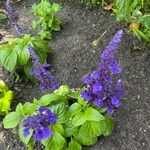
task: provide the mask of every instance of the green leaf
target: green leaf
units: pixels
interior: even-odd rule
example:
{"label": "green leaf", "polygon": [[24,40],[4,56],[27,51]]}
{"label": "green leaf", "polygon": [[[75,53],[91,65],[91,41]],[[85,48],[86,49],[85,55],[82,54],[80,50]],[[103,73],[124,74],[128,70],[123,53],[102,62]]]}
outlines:
{"label": "green leaf", "polygon": [[52,127],[52,129],[54,132],[58,132],[59,134],[64,135],[64,131],[63,127],[60,123],[56,122]]}
{"label": "green leaf", "polygon": [[11,49],[11,46],[10,48],[7,44],[0,47],[0,60],[2,64],[4,67],[5,68],[9,71],[12,72],[14,69],[16,65],[17,61],[17,53]]}
{"label": "green leaf", "polygon": [[7,114],[10,109],[10,107],[13,97],[13,91],[8,91],[6,92],[5,92],[4,96],[0,98],[0,114],[4,115]]}
{"label": "green leaf", "polygon": [[85,114],[86,120],[93,121],[98,121],[103,120],[106,118],[104,116],[100,114],[97,110],[91,107],[90,107],[86,109]]}
{"label": "green leaf", "polygon": [[61,85],[59,89],[54,91],[55,94],[60,96],[64,96],[68,94],[68,92],[69,94],[71,90],[70,89],[67,85],[62,85],[62,87]]}
{"label": "green leaf", "polygon": [[70,106],[69,111],[71,116],[73,116],[77,114],[82,110],[82,106],[78,103],[74,103]]}
{"label": "green leaf", "polygon": [[6,19],[7,19],[7,15],[3,14],[5,13],[0,12],[0,21]]}
{"label": "green leaf", "polygon": [[51,10],[55,13],[57,13],[61,8],[59,4],[55,3],[53,3],[51,7]]}
{"label": "green leaf", "polygon": [[77,142],[73,140],[71,140],[71,143],[70,141],[69,146],[66,150],[82,150],[82,146]]}
{"label": "green leaf", "polygon": [[79,127],[76,127],[73,125],[71,120],[69,120],[65,123],[64,127],[65,133],[65,137],[70,137],[78,134]]}
{"label": "green leaf", "polygon": [[67,107],[65,103],[64,102],[60,102],[60,103],[53,105],[52,104],[50,108],[58,117],[58,122],[62,123],[66,122],[68,118],[67,115],[67,111],[66,107]]}
{"label": "green leaf", "polygon": [[82,106],[86,107],[84,106],[87,106],[87,101],[86,101],[79,95],[78,100],[78,104],[79,102]]}
{"label": "green leaf", "polygon": [[86,118],[83,112],[81,112],[76,115],[74,117],[72,121],[72,123],[75,127],[78,126],[79,126],[85,123],[86,122]]}
{"label": "green leaf", "polygon": [[87,121],[80,127],[79,134],[81,134],[85,136],[93,137],[97,137],[101,135],[102,131],[101,132],[100,122],[98,121]]}
{"label": "green leaf", "polygon": [[38,109],[38,105],[37,105],[33,103],[27,102],[23,105],[24,113],[27,115],[31,115]]}
{"label": "green leaf", "polygon": [[53,132],[53,133],[52,137],[51,137],[47,139],[42,141],[42,144],[45,146],[46,150],[62,150],[66,143],[66,141],[64,137],[60,134],[57,132]]}
{"label": "green leaf", "polygon": [[20,140],[26,145],[28,144],[32,136],[33,132],[33,130],[30,130],[30,136],[29,134],[26,138],[23,134],[23,126],[21,124],[19,127],[19,132],[18,132]]}
{"label": "green leaf", "polygon": [[20,122],[20,120],[19,116],[16,112],[13,112],[9,113],[9,114],[5,116],[4,121],[3,119],[4,128],[8,129],[9,128],[13,128],[17,126]]}
{"label": "green leaf", "polygon": [[47,94],[43,96],[39,99],[39,104],[43,106],[47,106],[48,105],[52,102],[57,100],[61,97],[53,93],[51,94]]}
{"label": "green leaf", "polygon": [[30,53],[28,51],[28,44],[24,45],[17,45],[14,47],[14,51],[16,51],[18,59],[17,62],[18,60],[18,64],[23,65],[25,65],[28,61],[30,57]]}
{"label": "green leaf", "polygon": [[105,115],[105,120],[101,121],[100,120],[100,125],[101,131],[104,136],[108,136],[112,134],[114,123],[112,116],[108,115]]}
{"label": "green leaf", "polygon": [[15,110],[18,114],[23,115],[24,115],[24,111],[23,106],[20,102],[16,107],[16,110]]}
{"label": "green leaf", "polygon": [[85,135],[80,134],[79,135],[75,137],[75,141],[76,139],[81,145],[90,146],[96,144],[97,140],[97,137],[83,136]]}

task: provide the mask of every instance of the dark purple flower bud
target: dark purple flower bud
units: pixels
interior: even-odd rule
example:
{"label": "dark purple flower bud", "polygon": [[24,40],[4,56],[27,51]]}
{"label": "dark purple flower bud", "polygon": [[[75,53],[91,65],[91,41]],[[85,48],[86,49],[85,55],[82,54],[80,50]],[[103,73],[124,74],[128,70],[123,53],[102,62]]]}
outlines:
{"label": "dark purple flower bud", "polygon": [[[41,64],[38,57],[35,52],[33,47],[30,45],[29,44],[28,49],[30,54],[34,65],[34,70],[33,68],[30,72],[32,76],[33,75],[38,79],[41,91],[42,90],[48,90],[52,91],[58,89],[59,87],[58,83],[55,80],[54,76],[43,67],[45,66],[41,65]],[[43,64],[47,67],[50,65],[47,64]]]}
{"label": "dark purple flower bud", "polygon": [[20,35],[22,35],[24,31],[24,29],[19,26],[17,22],[17,20],[15,16],[14,11],[11,4],[10,0],[7,0],[6,3],[6,9],[8,13],[8,17],[10,21],[12,26],[14,26],[14,27]]}
{"label": "dark purple flower bud", "polygon": [[86,90],[81,92],[81,96],[87,101],[92,103],[96,106],[100,107],[101,108],[107,108],[107,111],[105,111],[109,114],[113,114],[115,110],[121,106],[120,99],[122,98],[123,94],[123,82],[120,80],[119,79],[116,83],[115,79],[113,79],[113,75],[116,75],[121,73],[122,71],[121,67],[120,67],[115,59],[115,55],[123,34],[123,30],[119,30],[113,38],[106,48],[102,53],[100,57],[101,60],[100,61],[98,70],[97,70],[92,73],[88,77],[84,78],[83,82],[87,84],[87,88]]}

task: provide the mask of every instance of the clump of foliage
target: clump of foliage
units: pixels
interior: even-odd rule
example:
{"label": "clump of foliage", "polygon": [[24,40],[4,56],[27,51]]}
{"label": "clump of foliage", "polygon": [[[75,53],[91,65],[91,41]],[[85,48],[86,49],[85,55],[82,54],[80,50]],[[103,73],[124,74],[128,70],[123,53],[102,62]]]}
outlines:
{"label": "clump of foliage", "polygon": [[1,80],[0,81],[0,115],[6,115],[10,109],[10,107],[13,97],[13,91],[9,90],[8,86]]}
{"label": "clump of foliage", "polygon": [[[27,146],[29,150],[33,150],[35,142],[39,141],[45,148],[45,150],[55,150],[53,149],[61,150],[65,149],[70,150],[74,149],[81,150],[82,146],[88,146],[92,145],[96,143],[99,136],[107,136],[111,134],[113,130],[114,121],[112,115],[121,105],[120,101],[123,95],[123,84],[121,80],[116,81],[112,76],[117,75],[123,71],[115,59],[115,55],[123,34],[123,30],[119,30],[113,38],[100,57],[100,63],[97,71],[92,72],[90,75],[83,77],[83,82],[88,85],[82,89],[75,90],[71,90],[68,86],[64,85],[58,87],[54,92],[47,94],[43,96],[38,100],[34,98],[32,103],[28,102],[24,104],[18,104],[15,111],[10,113],[4,118],[3,123],[6,129],[18,127],[19,136],[22,142]],[[29,48],[34,64],[40,66],[40,68],[35,68],[38,73],[41,75],[36,77],[40,79],[45,78],[47,82],[43,82],[45,89],[51,90],[50,82],[51,80],[47,78],[47,72],[43,78],[43,75],[38,69],[42,72],[46,72],[42,68],[43,66],[39,65],[39,62],[37,58],[31,45]]]}
{"label": "clump of foliage", "polygon": [[[56,3],[52,4],[47,1],[48,0],[43,0],[37,5],[33,6],[33,11],[36,16],[40,16],[39,20],[35,21],[34,22],[34,29],[36,29],[36,26],[39,25],[39,30],[41,31],[37,34],[26,34],[24,33],[24,29],[19,26],[13,10],[9,0],[7,0],[6,5],[6,6],[11,24],[17,31],[21,37],[17,38],[14,38],[8,41],[9,42],[0,46],[0,62],[4,67],[6,69],[11,72],[15,72],[18,68],[22,68],[29,79],[34,80],[32,76],[30,74],[30,68],[31,70],[33,64],[30,58],[30,54],[28,48],[29,44],[33,46],[42,64],[46,62],[47,57],[47,53],[51,52],[52,48],[48,45],[48,41],[44,40],[47,36],[48,40],[52,33],[50,32],[60,29],[60,20],[54,15],[60,10],[60,6]],[[33,22],[32,25],[33,27]]]}
{"label": "clump of foliage", "polygon": [[30,150],[33,149],[34,141],[40,141],[44,146],[46,150],[55,150],[53,149],[61,150],[65,149],[70,150],[74,148],[78,150],[82,149],[82,145],[89,146],[95,144],[97,141],[97,137],[102,135],[107,136],[111,134],[113,129],[113,120],[112,116],[106,114],[105,111],[107,109],[99,109],[94,107],[86,102],[80,95],[80,91],[74,91],[70,90],[68,86],[61,86],[59,89],[50,94],[45,95],[38,100],[36,99],[33,100],[33,104],[28,102],[23,105],[21,103],[17,105],[16,110],[8,114],[5,118],[3,122],[6,129],[11,128],[18,127],[19,136],[22,142],[27,145]]}
{"label": "clump of foliage", "polygon": [[61,19],[57,17],[55,17],[55,13],[56,15],[60,10],[61,9],[60,5],[59,5],[55,3],[50,4],[52,3],[50,3],[46,0],[42,0],[38,5],[34,4],[32,8],[32,12],[35,13],[33,14],[39,18],[38,20],[34,20],[32,23],[32,29],[37,30],[38,27],[42,29],[40,30],[39,34],[42,39],[51,39],[52,37],[52,33],[50,32],[55,31],[59,31],[60,29]]}

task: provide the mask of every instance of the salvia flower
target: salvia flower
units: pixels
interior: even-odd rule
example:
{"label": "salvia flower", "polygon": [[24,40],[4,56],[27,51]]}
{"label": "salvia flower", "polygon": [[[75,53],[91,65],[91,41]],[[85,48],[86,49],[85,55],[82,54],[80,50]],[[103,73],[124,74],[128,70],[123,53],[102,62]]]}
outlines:
{"label": "salvia flower", "polygon": [[50,72],[45,69],[50,66],[49,64],[45,63],[42,65],[40,62],[38,57],[35,52],[33,47],[30,45],[29,44],[28,49],[29,50],[34,66],[34,70],[33,68],[30,72],[32,76],[33,74],[38,80],[40,84],[40,89],[45,90],[53,91],[54,90],[58,89],[59,87],[58,83],[56,82],[54,76]]}
{"label": "salvia flower", "polygon": [[121,105],[120,99],[122,98],[123,94],[123,81],[119,79],[120,80],[115,81],[113,78],[113,75],[121,74],[122,70],[118,63],[115,59],[115,55],[117,51],[118,46],[121,41],[123,33],[123,30],[119,30],[112,39],[106,48],[102,53],[100,56],[100,60],[101,60],[99,64],[98,70],[95,71],[89,75],[83,77],[83,81],[86,85],[87,83],[87,89],[81,92],[81,96],[87,101],[101,108],[105,107],[106,109],[107,107],[107,113],[109,114],[113,114],[115,111],[115,109],[120,107]]}
{"label": "salvia flower", "polygon": [[37,115],[27,117],[24,121],[23,119],[22,125],[24,129],[23,130],[23,135],[26,137],[30,135],[31,130],[33,130],[33,138],[35,141],[39,141],[43,139],[45,139],[49,137],[54,133],[52,131],[49,127],[49,125],[51,125],[55,124],[58,118],[51,110],[45,107],[42,106],[41,105],[37,111]]}
{"label": "salvia flower", "polygon": [[7,0],[6,3],[6,9],[8,13],[8,16],[12,26],[14,26],[14,27],[20,35],[23,34],[24,30],[24,29],[19,26],[17,22],[16,15],[15,17],[14,11],[11,4],[10,0]]}

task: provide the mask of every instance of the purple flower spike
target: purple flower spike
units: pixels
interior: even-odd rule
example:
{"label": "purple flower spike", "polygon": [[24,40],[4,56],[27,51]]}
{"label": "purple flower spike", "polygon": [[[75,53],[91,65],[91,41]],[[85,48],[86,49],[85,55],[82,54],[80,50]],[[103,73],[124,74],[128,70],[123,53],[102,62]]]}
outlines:
{"label": "purple flower spike", "polygon": [[113,75],[117,75],[121,73],[122,72],[122,68],[120,67],[118,63],[115,59],[115,55],[117,51],[117,49],[122,38],[123,32],[122,30],[119,30],[112,39],[106,48],[102,53],[100,57],[100,61],[98,70],[95,71],[86,77],[83,78],[83,82],[88,85],[86,90],[81,92],[81,96],[87,101],[101,108],[107,108],[106,113],[109,114],[113,114],[115,111],[117,107],[118,109],[121,105],[120,100],[122,98],[123,94],[123,84],[122,80],[115,81],[113,78]]}
{"label": "purple flower spike", "polygon": [[30,117],[27,117],[22,123],[23,129],[24,127],[23,134],[26,138],[30,133],[31,128],[33,131],[33,137],[35,141],[39,141],[45,139],[49,137],[53,134],[52,130],[49,127],[49,125],[55,124],[58,118],[52,111],[51,113],[51,110],[45,107],[41,106],[38,110],[37,113],[38,114]]}
{"label": "purple flower spike", "polygon": [[22,35],[24,31],[24,29],[19,26],[17,22],[17,20],[15,16],[14,11],[11,4],[10,0],[7,0],[6,3],[6,9],[8,13],[8,17],[12,26],[14,26],[14,27],[20,35]]}
{"label": "purple flower spike", "polygon": [[29,51],[33,62],[34,64],[34,70],[33,68],[30,72],[32,76],[33,75],[38,79],[41,91],[42,90],[48,90],[52,91],[58,89],[59,87],[58,83],[55,80],[54,76],[49,72],[45,69],[45,67],[49,67],[49,65],[48,64],[44,64],[44,66],[42,65],[41,64],[38,57],[35,52],[33,47],[30,45],[29,44],[28,49]]}

